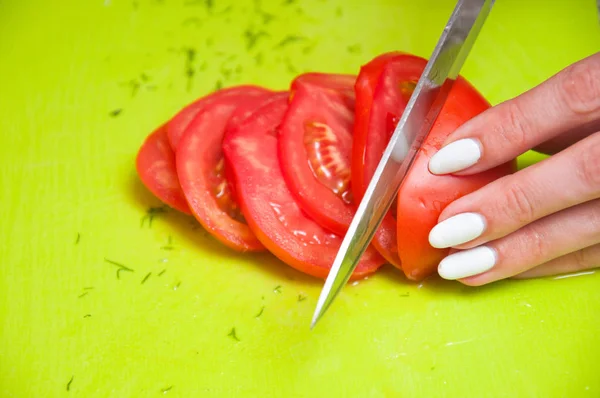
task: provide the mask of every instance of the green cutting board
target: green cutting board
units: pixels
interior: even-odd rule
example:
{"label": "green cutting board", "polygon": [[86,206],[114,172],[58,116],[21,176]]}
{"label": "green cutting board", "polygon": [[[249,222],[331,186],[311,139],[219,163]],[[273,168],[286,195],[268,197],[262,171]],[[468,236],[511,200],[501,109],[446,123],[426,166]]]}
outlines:
{"label": "green cutting board", "polygon": [[[230,397],[600,397],[600,275],[503,282],[476,289],[434,278],[421,284],[409,283],[391,266],[365,281],[347,286],[320,325],[311,333],[308,326],[322,282],[293,271],[270,255],[236,254],[219,244],[187,218],[171,211],[144,218],[149,208],[161,205],[138,181],[134,168],[135,153],[145,136],[185,104],[217,87],[249,82],[283,90],[294,75],[309,70],[353,73],[376,54],[397,49],[428,57],[454,5],[451,1],[238,0],[228,3],[217,0],[0,0],[0,195],[0,397]],[[600,34],[594,1],[503,1],[498,1],[462,72],[495,104],[519,94],[573,62],[600,49]],[[122,271],[104,259],[120,263],[134,271]],[[522,158],[522,166],[538,159],[531,156]]]}

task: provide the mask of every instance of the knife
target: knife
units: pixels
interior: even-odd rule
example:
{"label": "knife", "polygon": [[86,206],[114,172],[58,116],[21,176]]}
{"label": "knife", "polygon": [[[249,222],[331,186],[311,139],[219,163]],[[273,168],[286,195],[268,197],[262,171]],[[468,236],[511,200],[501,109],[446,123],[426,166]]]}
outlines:
{"label": "knife", "polygon": [[440,111],[492,7],[494,0],[459,0],[433,52],[400,119],[345,236],[320,294],[311,324],[311,330],[330,306],[350,277],[392,203],[405,176],[412,164],[418,151]]}

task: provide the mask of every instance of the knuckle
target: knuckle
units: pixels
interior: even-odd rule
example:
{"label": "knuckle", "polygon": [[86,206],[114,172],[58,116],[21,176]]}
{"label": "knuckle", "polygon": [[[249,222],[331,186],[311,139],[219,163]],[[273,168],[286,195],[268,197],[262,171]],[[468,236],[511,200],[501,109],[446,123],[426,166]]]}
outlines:
{"label": "knuckle", "polygon": [[537,262],[542,263],[548,256],[550,252],[550,248],[548,242],[543,233],[538,230],[534,225],[527,226],[524,231],[522,243],[520,248],[522,258],[531,258],[537,260]]}
{"label": "knuckle", "polygon": [[521,107],[516,100],[512,100],[505,103],[500,114],[500,118],[499,123],[494,123],[497,129],[496,133],[504,139],[505,143],[522,148],[527,146],[527,120]]}
{"label": "knuckle", "polygon": [[564,103],[573,113],[587,115],[600,111],[600,56],[597,55],[581,62],[575,64],[566,69],[564,73],[564,77],[559,87]]}
{"label": "knuckle", "polygon": [[535,219],[535,204],[531,194],[521,184],[511,183],[505,191],[505,202],[503,207],[505,215],[510,219],[517,222],[522,225],[527,223]]}
{"label": "knuckle", "polygon": [[582,155],[577,158],[579,163],[578,168],[581,177],[587,187],[591,188],[593,192],[597,191],[600,187],[600,133],[596,133],[587,145],[583,146]]}

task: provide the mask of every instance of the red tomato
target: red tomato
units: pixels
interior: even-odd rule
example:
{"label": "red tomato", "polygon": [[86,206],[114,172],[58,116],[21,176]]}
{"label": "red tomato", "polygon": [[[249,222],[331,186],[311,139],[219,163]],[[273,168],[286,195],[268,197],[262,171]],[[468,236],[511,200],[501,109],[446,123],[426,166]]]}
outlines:
{"label": "red tomato", "polygon": [[[231,165],[242,210],[251,228],[263,244],[275,255],[285,263],[298,270],[311,275],[322,278],[326,278],[343,238],[324,229],[304,213],[296,203],[283,178],[278,159],[278,128],[288,108],[288,94],[282,94],[267,103],[235,129],[228,131],[223,144],[223,148],[227,162]],[[383,262],[375,250],[368,249],[361,259],[351,278],[355,279],[367,275],[376,271]]]}
{"label": "red tomato", "polygon": [[489,103],[465,80],[458,78],[447,100],[399,190],[397,206],[397,224],[398,250],[404,273],[410,280],[420,280],[436,272],[439,262],[449,253],[449,249],[434,249],[428,242],[429,231],[436,225],[440,214],[445,207],[458,198],[470,193],[495,180],[516,171],[516,161],[510,162],[488,171],[470,176],[455,176],[451,175],[437,176],[430,173],[428,169],[428,162],[435,152],[440,149],[446,138],[463,123],[490,107]]}
{"label": "red tomato", "polygon": [[188,127],[180,141],[176,153],[176,166],[183,191],[193,214],[206,230],[227,246],[240,251],[260,251],[265,249],[254,235],[247,225],[228,182],[222,150],[222,141],[229,122],[233,128],[257,108],[263,99],[272,95],[269,91],[237,87],[234,94],[222,96],[202,108]]}
{"label": "red tomato", "polygon": [[177,176],[175,162],[175,155],[168,142],[166,126],[163,125],[149,135],[141,146],[136,158],[136,168],[139,176],[144,185],[158,198],[166,204],[184,213],[192,214],[186,201]]}
{"label": "red tomato", "polygon": [[352,129],[354,117],[354,78],[346,75],[322,75],[319,80],[311,79],[313,74],[299,76],[292,84],[292,99],[281,126],[279,144],[279,156],[283,175],[299,206],[312,218],[322,226],[339,235],[345,234],[355,212],[350,187],[350,161],[352,142]]}
{"label": "red tomato", "polygon": [[[424,59],[402,53],[394,52],[380,55],[362,68],[355,87],[357,96],[356,113],[353,141],[352,178],[353,191],[357,204],[363,196],[389,140],[397,122],[397,116],[401,115],[409,99],[413,89],[426,63]],[[398,256],[396,225],[393,214],[396,206],[394,204],[391,211],[384,217],[380,226],[373,239],[373,244],[386,260],[397,267],[401,268],[401,262]],[[394,87],[387,87],[390,83]]]}
{"label": "red tomato", "polygon": [[[424,142],[422,149],[408,173],[398,193],[397,203],[385,217],[373,241],[374,245],[386,259],[402,269],[409,280],[420,280],[432,274],[448,251],[431,248],[428,241],[429,230],[434,227],[443,208],[459,197],[467,194],[492,181],[513,171],[516,163],[512,162],[488,172],[466,177],[446,176],[435,176],[428,172],[428,160],[442,144],[448,135],[465,122],[488,108],[489,104],[465,79],[458,78],[430,133]],[[357,107],[353,147],[352,181],[355,194],[362,197],[386,147],[398,121],[427,62],[424,58],[400,53],[390,53],[381,55],[362,68],[357,83]],[[395,209],[397,220],[393,220]]]}
{"label": "red tomato", "polygon": [[265,94],[266,90],[262,88],[254,86],[235,86],[237,87],[227,88],[216,91],[193,102],[182,109],[167,123],[167,130],[169,142],[172,148],[176,150],[185,131],[199,113],[204,109],[214,103],[228,97],[242,95],[249,95],[253,93],[257,95]]}

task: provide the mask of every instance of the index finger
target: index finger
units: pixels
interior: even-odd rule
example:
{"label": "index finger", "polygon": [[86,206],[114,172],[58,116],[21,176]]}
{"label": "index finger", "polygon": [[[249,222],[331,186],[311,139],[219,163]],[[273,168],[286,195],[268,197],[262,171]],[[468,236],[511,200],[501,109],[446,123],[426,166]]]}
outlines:
{"label": "index finger", "polygon": [[565,132],[575,130],[600,119],[600,52],[599,52],[568,67],[541,84],[513,99],[509,100],[489,109],[467,122],[450,135],[442,148],[430,159],[429,168],[433,174],[473,174],[492,168],[509,161],[529,150]]}

